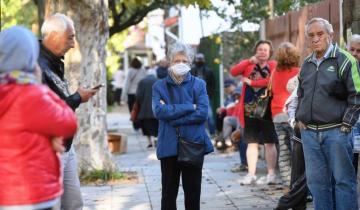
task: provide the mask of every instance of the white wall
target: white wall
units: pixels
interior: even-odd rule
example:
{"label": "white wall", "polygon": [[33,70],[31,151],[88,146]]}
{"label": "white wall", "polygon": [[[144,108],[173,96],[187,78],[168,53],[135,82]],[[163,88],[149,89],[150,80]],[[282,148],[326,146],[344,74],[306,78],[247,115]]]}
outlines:
{"label": "white wall", "polygon": [[151,12],[147,15],[147,19],[148,29],[145,38],[145,43],[146,47],[149,47],[153,49],[153,51],[157,58],[157,60],[161,59],[165,57],[165,44],[164,33],[164,29],[162,25],[163,22],[164,12],[161,8]]}

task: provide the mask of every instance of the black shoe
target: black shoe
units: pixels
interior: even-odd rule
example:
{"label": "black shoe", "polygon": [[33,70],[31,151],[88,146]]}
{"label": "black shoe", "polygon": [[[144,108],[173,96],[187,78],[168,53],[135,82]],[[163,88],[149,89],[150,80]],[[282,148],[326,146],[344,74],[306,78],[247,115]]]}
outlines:
{"label": "black shoe", "polygon": [[148,148],[152,148],[153,146],[154,145],[150,144],[146,147]]}
{"label": "black shoe", "polygon": [[306,210],[306,204],[305,206],[300,206],[291,208],[294,210]]}
{"label": "black shoe", "polygon": [[247,165],[243,165],[243,164],[239,166],[235,166],[235,167],[231,169],[231,172],[235,173],[242,172],[247,172],[248,170],[248,166]]}
{"label": "black shoe", "polygon": [[243,164],[241,165],[240,166],[240,172],[247,172],[248,170],[248,166]]}

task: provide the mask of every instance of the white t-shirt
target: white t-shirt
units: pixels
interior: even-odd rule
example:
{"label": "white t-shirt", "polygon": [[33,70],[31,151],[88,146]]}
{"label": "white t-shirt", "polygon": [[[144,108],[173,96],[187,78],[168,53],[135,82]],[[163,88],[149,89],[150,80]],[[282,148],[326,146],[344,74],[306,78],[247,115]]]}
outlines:
{"label": "white t-shirt", "polygon": [[124,88],[125,82],[125,74],[123,70],[118,70],[114,73],[113,78],[112,84],[115,88],[119,89]]}

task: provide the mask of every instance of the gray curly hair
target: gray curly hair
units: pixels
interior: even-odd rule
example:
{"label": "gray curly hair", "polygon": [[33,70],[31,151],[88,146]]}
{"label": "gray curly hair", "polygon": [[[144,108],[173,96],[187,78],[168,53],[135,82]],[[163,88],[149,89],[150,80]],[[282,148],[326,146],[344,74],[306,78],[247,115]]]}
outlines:
{"label": "gray curly hair", "polygon": [[191,63],[193,61],[194,57],[194,53],[193,49],[189,46],[183,43],[179,42],[175,42],[169,47],[168,52],[168,58],[171,63],[176,54],[182,54],[186,56],[188,58],[188,62]]}

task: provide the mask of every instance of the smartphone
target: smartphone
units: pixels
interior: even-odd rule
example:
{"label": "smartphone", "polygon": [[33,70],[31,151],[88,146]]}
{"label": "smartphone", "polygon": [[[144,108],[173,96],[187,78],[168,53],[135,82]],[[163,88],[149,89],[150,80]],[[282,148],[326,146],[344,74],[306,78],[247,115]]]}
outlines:
{"label": "smartphone", "polygon": [[100,88],[106,86],[103,84],[99,84],[95,86],[91,89],[96,90]]}

